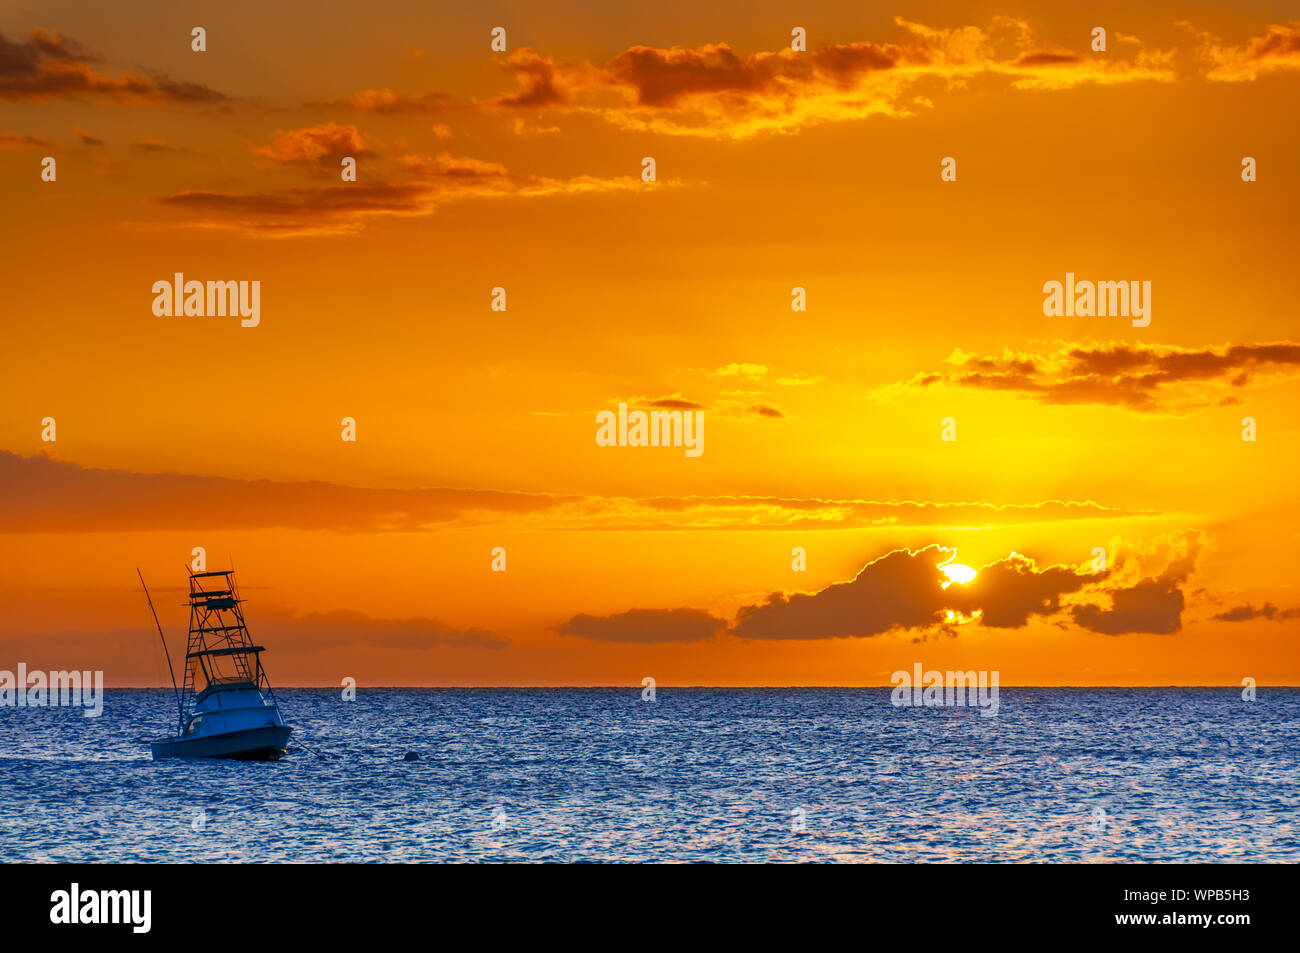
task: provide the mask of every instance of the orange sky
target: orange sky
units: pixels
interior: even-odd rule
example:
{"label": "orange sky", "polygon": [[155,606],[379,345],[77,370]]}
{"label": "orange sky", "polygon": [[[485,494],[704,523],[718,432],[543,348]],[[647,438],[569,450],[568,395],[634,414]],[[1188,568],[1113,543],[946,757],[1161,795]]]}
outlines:
{"label": "orange sky", "polygon": [[[109,685],[160,684],[167,677],[133,569],[142,568],[172,639],[182,638],[184,567],[194,546],[239,569],[248,618],[275,684],[572,685],[878,685],[911,664],[1000,670],[1002,684],[1300,684],[1295,491],[1300,354],[1295,325],[1300,25],[1282,4],[905,4],[875,13],[851,4],[656,4],[642,11],[599,4],[491,4],[453,13],[397,1],[329,12],[177,3],[161,13],[52,1],[0,11],[0,155],[5,346],[0,349],[0,667],[104,668]],[[596,414],[623,404],[701,409],[705,452],[596,445]],[[260,280],[261,324],[245,329],[236,317],[156,317],[152,285],[179,272],[198,280]],[[1044,316],[1042,287],[1066,276],[1152,282],[1150,326],[1121,317]],[[972,584],[941,589],[943,558],[982,570]],[[340,180],[341,156],[357,158],[357,182]],[[1257,159],[1258,182],[1241,181],[1242,157]],[[505,26],[507,51],[491,51],[489,30]],[[957,159],[957,181],[940,181],[942,157]],[[356,418],[357,442],[341,440],[341,418]],[[807,312],[791,311],[793,287],[807,289]],[[1107,51],[1090,49],[1093,27],[1107,28]],[[191,51],[191,28],[202,25],[208,50]],[[491,571],[493,547],[506,548],[507,571]],[[57,160],[56,181],[40,180],[44,156]],[[657,182],[641,180],[644,156],[655,157]],[[791,50],[792,27],[806,29],[807,50]]]}

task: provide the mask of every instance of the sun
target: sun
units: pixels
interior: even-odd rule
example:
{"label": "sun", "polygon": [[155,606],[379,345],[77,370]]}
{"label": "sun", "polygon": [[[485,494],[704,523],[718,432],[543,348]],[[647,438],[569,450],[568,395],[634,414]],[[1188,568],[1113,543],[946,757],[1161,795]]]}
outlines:
{"label": "sun", "polygon": [[942,588],[946,588],[954,582],[961,584],[968,584],[978,575],[976,570],[963,564],[952,563],[941,567],[944,574],[948,577],[948,581],[942,584]]}

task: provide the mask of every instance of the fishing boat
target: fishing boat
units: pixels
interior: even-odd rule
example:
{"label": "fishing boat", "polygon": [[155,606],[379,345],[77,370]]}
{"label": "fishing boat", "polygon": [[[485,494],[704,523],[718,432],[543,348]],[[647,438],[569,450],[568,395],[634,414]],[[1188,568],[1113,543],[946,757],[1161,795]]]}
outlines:
{"label": "fishing boat", "polygon": [[176,695],[179,719],[177,735],[151,741],[153,760],[208,758],[271,761],[285,755],[292,728],[284,722],[260,659],[265,647],[254,644],[246,626],[233,570],[190,573],[190,619],[182,685],[177,685],[169,654],[147,587],[145,591],[163,643]]}

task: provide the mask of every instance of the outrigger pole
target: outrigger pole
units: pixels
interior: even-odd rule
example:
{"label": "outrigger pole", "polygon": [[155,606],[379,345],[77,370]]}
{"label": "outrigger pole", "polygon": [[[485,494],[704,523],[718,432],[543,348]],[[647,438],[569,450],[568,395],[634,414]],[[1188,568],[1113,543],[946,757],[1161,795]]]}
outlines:
{"label": "outrigger pole", "polygon": [[163,646],[178,707],[178,715],[182,723],[184,716],[180,693],[177,687],[174,672],[166,642],[154,607],[146,585],[138,567],[137,572],[146,595]]}

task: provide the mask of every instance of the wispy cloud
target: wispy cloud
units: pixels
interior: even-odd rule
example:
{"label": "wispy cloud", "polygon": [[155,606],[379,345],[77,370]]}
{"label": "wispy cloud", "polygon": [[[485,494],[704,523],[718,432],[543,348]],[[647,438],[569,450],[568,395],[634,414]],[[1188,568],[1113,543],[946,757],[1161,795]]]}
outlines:
{"label": "wispy cloud", "polygon": [[[447,202],[471,199],[532,199],[554,196],[643,190],[649,187],[636,176],[606,178],[584,175],[564,179],[511,173],[503,165],[469,157],[457,157],[444,152],[435,156],[419,153],[400,156],[395,162],[402,175],[393,180],[374,179],[329,185],[301,186],[254,192],[189,189],[153,200],[158,204],[202,217],[179,221],[177,226],[232,229],[269,237],[355,233],[369,218],[386,215],[427,217]],[[260,155],[279,164],[321,166],[337,161],[343,155],[357,155],[369,151],[356,127],[329,124],[279,133],[273,143],[253,149]]]}
{"label": "wispy cloud", "polygon": [[341,158],[347,156],[357,157],[371,154],[356,126],[329,122],[310,127],[286,130],[277,130],[271,144],[251,147],[254,153],[275,163],[312,165],[319,168],[327,164],[337,166]]}
{"label": "wispy cloud", "polygon": [[1001,77],[1020,90],[1062,89],[1083,84],[1109,85],[1145,81],[1169,82],[1175,78],[1171,53],[1139,49],[1130,57],[1102,57],[1038,47],[1027,21],[996,16],[987,27],[937,28],[895,17],[899,38],[891,42],[863,41],[827,44],[803,54],[790,49],[740,54],[724,41],[692,47],[631,46],[603,64],[555,60],[528,48],[515,51],[503,66],[517,77],[518,91],[482,102],[486,107],[581,111],[596,114],[621,127],[664,134],[739,139],[767,132],[790,132],[821,123],[860,119],[877,115],[906,118],[930,106],[921,89],[936,84],[954,85],[981,76]]}
{"label": "wispy cloud", "polygon": [[1209,65],[1207,79],[1220,82],[1244,82],[1257,80],[1260,76],[1276,72],[1300,70],[1300,21],[1293,20],[1284,25],[1269,25],[1263,35],[1250,38],[1244,45],[1229,45],[1207,32],[1194,30],[1189,23],[1184,25],[1196,32],[1200,40],[1200,55]]}
{"label": "wispy cloud", "polygon": [[50,147],[53,143],[43,138],[32,135],[26,135],[9,132],[0,133],[0,150],[6,150],[27,148]]}
{"label": "wispy cloud", "polygon": [[1062,344],[1050,351],[1005,351],[999,355],[976,355],[956,350],[944,361],[948,368],[917,373],[912,379],[880,389],[879,396],[889,396],[901,387],[926,388],[940,385],[1009,392],[1049,404],[1094,404],[1118,406],[1147,413],[1184,413],[1205,406],[1239,403],[1240,395],[1254,387],[1267,386],[1300,377],[1300,344],[1285,342],[1194,348],[1121,342]]}
{"label": "wispy cloud", "polygon": [[1030,504],[898,501],[744,496],[604,497],[438,487],[413,490],[378,489],[325,483],[237,479],[88,468],[42,456],[26,457],[0,451],[0,533],[67,533],[178,529],[290,528],[348,533],[416,532],[450,525],[473,526],[499,523],[553,529],[662,530],[740,529],[857,529],[875,527],[971,527],[1150,517],[1155,512],[1109,507],[1090,501],[1048,501]]}
{"label": "wispy cloud", "polygon": [[1300,607],[1281,609],[1271,603],[1267,602],[1257,608],[1249,603],[1231,608],[1221,613],[1213,614],[1212,619],[1216,621],[1229,622],[1245,622],[1259,619],[1280,621],[1300,617]]}
{"label": "wispy cloud", "polygon": [[347,99],[306,104],[308,108],[321,108],[387,115],[440,112],[447,111],[451,106],[449,98],[446,94],[437,91],[416,95],[410,95],[399,93],[389,88],[364,89]]}
{"label": "wispy cloud", "polygon": [[172,80],[165,74],[144,75],[122,72],[115,76],[100,70],[100,58],[72,39],[37,29],[32,30],[25,41],[12,41],[0,34],[0,100],[34,101],[83,98],[124,105],[177,104],[209,105],[230,103],[228,96],[204,85]]}

